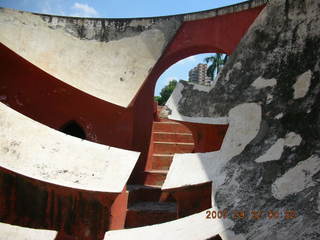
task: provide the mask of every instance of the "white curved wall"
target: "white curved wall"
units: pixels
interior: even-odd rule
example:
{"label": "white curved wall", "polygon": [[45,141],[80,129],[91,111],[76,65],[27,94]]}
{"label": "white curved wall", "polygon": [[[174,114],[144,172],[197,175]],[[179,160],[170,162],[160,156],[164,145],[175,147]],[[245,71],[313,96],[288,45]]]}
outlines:
{"label": "white curved wall", "polygon": [[[206,219],[206,211],[204,211],[193,215],[169,222],[142,227],[129,229],[110,231],[105,233],[105,240],[121,240],[125,239],[136,240],[161,240],[166,239],[170,240],[173,239],[186,240],[184,239],[193,240],[199,240],[208,239],[219,234],[223,240],[244,240],[238,236],[235,236],[232,232],[227,230],[235,224],[227,218],[225,219]],[[209,209],[207,210],[211,211],[214,209]]]}
{"label": "white curved wall", "polygon": [[0,102],[0,166],[21,174],[44,181],[68,187],[95,191],[108,192],[121,192],[129,177],[134,167],[139,156],[138,152],[129,151],[98,144],[67,135],[34,121],[15,111]]}
{"label": "white curved wall", "polygon": [[0,223],[0,239],[3,240],[50,240],[54,240],[57,234],[57,232],[56,231],[48,230],[44,230],[27,228],[3,223]]}
{"label": "white curved wall", "polygon": [[[68,23],[63,23],[63,19],[54,18],[52,19],[60,22],[54,26],[54,22],[50,25],[38,15],[6,9],[0,9],[0,42],[33,64],[62,81],[91,95],[106,101],[125,107],[130,103],[146,78],[150,70],[154,65],[160,56],[168,40],[163,32],[158,29],[151,29],[138,33],[133,36],[123,36],[116,40],[106,42],[95,40],[80,39],[64,29],[62,27]],[[99,21],[87,19],[88,28],[94,28],[93,24],[99,24]],[[138,24],[150,24],[151,20],[146,23],[137,23],[131,22],[132,27]],[[120,36],[123,34],[119,31]]]}

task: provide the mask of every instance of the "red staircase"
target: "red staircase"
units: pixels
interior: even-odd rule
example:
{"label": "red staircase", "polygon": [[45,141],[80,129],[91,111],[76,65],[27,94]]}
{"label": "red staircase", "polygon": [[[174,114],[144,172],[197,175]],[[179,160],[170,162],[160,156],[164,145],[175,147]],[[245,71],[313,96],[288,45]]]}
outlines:
{"label": "red staircase", "polygon": [[194,144],[192,134],[188,128],[182,124],[172,121],[165,119],[160,119],[160,121],[153,121],[152,133],[147,164],[146,171],[146,176],[145,185],[150,186],[154,186],[161,187],[165,179],[173,158],[174,153],[189,153],[193,152],[194,148]]}
{"label": "red staircase", "polygon": [[177,219],[177,205],[174,199],[169,194],[161,192],[161,187],[165,179],[175,153],[191,153],[194,149],[194,144],[192,135],[189,129],[183,125],[179,123],[165,119],[161,119],[153,122],[152,132],[146,169],[145,171],[146,175],[144,185],[131,185],[127,187],[128,197],[128,207],[125,226],[127,228],[137,227],[161,223]]}

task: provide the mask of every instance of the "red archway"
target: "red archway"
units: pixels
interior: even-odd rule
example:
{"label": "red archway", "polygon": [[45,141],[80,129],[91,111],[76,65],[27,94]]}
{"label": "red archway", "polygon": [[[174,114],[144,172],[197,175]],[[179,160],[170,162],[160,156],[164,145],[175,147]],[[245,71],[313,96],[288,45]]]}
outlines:
{"label": "red archway", "polygon": [[250,26],[265,6],[265,5],[242,11],[218,16],[210,18],[184,22],[165,50],[161,57],[155,65],[134,99],[132,101],[130,105],[133,109],[133,147],[143,150],[141,156],[136,166],[131,180],[140,182],[143,177],[143,170],[146,163],[148,147],[150,137],[154,111],[153,98],[154,88],[159,77],[165,70],[178,61],[190,56],[207,52],[215,52],[224,53],[231,55]]}

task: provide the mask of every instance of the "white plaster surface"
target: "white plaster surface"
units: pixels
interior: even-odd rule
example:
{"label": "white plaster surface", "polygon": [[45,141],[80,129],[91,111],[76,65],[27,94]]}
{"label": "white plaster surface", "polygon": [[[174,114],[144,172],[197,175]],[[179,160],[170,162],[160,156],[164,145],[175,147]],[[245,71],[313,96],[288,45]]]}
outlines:
{"label": "white plaster surface", "polygon": [[284,139],[282,138],[280,138],[261,156],[254,161],[260,163],[269,161],[278,160],[280,159],[283,152],[284,146]]}
{"label": "white plaster surface", "polygon": [[285,138],[279,138],[264,154],[255,160],[256,162],[260,163],[264,162],[271,161],[279,160],[284,150],[284,146],[290,147],[294,147],[300,145],[302,139],[300,135],[293,132],[289,132],[291,133],[286,134]]}
{"label": "white plaster surface", "polygon": [[139,156],[138,152],[129,151],[98,144],[67,135],[34,121],[15,111],[0,102],[0,166],[18,173],[27,176],[48,182],[68,187],[95,191],[108,192],[121,192],[128,179]]}
{"label": "white plaster surface", "polygon": [[280,119],[285,115],[282,113],[280,113],[276,115],[275,118],[276,119]]}
{"label": "white plaster surface", "polygon": [[223,183],[225,179],[225,176],[222,170],[229,160],[241,153],[247,144],[256,137],[257,133],[259,132],[261,119],[261,106],[255,103],[245,103],[235,107],[229,111],[229,127],[221,147],[219,151],[203,153],[175,154],[167,176],[162,188],[163,189],[168,189],[181,187],[189,185],[193,185],[211,181],[213,182],[213,189],[215,189]]}
{"label": "white plaster surface", "polygon": [[[168,118],[172,120],[190,122],[194,123],[211,124],[228,124],[228,118],[226,117],[219,117],[215,118],[205,117],[191,117],[185,116],[180,114],[177,108],[179,104],[178,104],[180,100],[182,97],[181,91],[183,90],[184,86],[182,83],[178,82],[173,92],[167,102],[165,106],[171,110],[170,115],[168,115]],[[201,86],[197,86],[196,88],[201,91],[208,91],[212,88],[211,87]],[[163,111],[167,111],[167,109],[163,107]],[[167,115],[167,113],[159,113],[162,114]]]}
{"label": "white plaster surface", "polygon": [[[227,236],[230,236],[230,232],[224,234],[225,230],[232,227],[234,224],[231,220],[227,218],[222,220],[220,219],[206,219],[206,211],[204,211],[199,213],[183,218],[169,222],[148,226],[136,228],[121,230],[117,230],[106,232],[104,239],[107,240],[122,240],[126,239],[135,240],[150,240],[148,239],[157,240],[169,239],[194,240],[199,240],[208,239],[218,234],[222,237],[223,240],[232,240]],[[242,240],[241,238],[237,238],[237,240]],[[208,209],[209,211],[214,210],[212,209]]]}
{"label": "white plaster surface", "polygon": [[298,134],[294,132],[290,132],[285,136],[284,145],[290,147],[294,147],[300,145],[302,140],[302,137]]}
{"label": "white plaster surface", "polygon": [[318,196],[317,202],[318,206],[317,213],[320,214],[320,193],[319,191]]}
{"label": "white plaster surface", "polygon": [[43,230],[27,228],[3,223],[0,223],[0,239],[3,240],[54,240],[57,234],[57,232],[52,230]]}
{"label": "white plaster surface", "polygon": [[277,80],[274,78],[270,79],[266,79],[260,76],[260,77],[257,78],[251,85],[257,89],[260,89],[268,87],[272,87],[276,85],[277,84]]}
{"label": "white plaster surface", "polygon": [[269,94],[267,94],[267,96],[266,103],[269,104],[271,103],[273,99],[273,95]]}
{"label": "white plaster surface", "polygon": [[304,73],[298,76],[296,81],[294,85],[293,84],[294,94],[294,99],[296,99],[303,98],[307,93],[309,89],[311,82],[312,74],[311,70],[309,70]]}
{"label": "white plaster surface", "polygon": [[[17,11],[6,9],[2,9],[0,13],[0,42],[8,47],[18,54],[43,70],[64,82],[89,94],[106,101],[125,107],[130,103],[146,78],[150,70],[158,59],[167,43],[163,32],[157,29],[152,29],[145,31],[138,35],[131,37],[125,37],[121,39],[107,42],[103,42],[92,40],[80,39],[72,35],[61,28],[52,29],[40,16],[25,12],[21,13]],[[132,24],[136,24],[134,20]]]}
{"label": "white plaster surface", "polygon": [[317,184],[312,179],[313,175],[319,171],[320,171],[320,158],[314,155],[303,161],[298,163],[296,166],[290,169],[283,175],[277,179],[272,185],[272,193],[275,198],[280,200],[292,194],[298,193],[298,192],[302,191],[307,188],[313,186]]}

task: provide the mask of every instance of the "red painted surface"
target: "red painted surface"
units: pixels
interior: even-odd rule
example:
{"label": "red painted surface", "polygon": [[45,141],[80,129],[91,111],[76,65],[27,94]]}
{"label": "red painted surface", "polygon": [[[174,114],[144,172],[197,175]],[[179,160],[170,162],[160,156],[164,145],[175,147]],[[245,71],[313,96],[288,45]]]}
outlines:
{"label": "red painted surface", "polygon": [[147,172],[146,170],[146,175],[144,184],[148,186],[156,186],[161,187],[163,184],[166,178],[167,172],[163,171],[149,170]]}
{"label": "red painted surface", "polygon": [[103,239],[105,231],[109,229],[110,221],[110,208],[115,199],[118,194],[112,193],[106,193],[82,190],[70,188],[41,181],[31,178],[0,168],[0,221],[11,224],[25,227],[47,229],[59,231],[58,239],[87,240],[96,240]]}
{"label": "red painted surface", "polygon": [[212,184],[211,182],[207,182],[209,183],[200,184],[196,186],[187,187],[175,190],[168,191],[173,195],[173,197],[176,199],[177,203],[178,218],[185,217],[205,210],[211,208],[211,202]]}
{"label": "red painted surface", "polygon": [[191,131],[193,135],[195,144],[195,148],[194,151],[197,152],[207,152],[216,151],[220,149],[227,130],[229,125],[224,125],[204,124],[196,123],[182,122],[187,126],[188,126]]}
{"label": "red painted surface", "polygon": [[173,154],[171,155],[163,156],[157,155],[153,155],[152,157],[152,161],[151,168],[157,170],[168,170],[172,162],[173,158]]}
{"label": "red painted surface", "polygon": [[117,196],[111,207],[111,211],[110,209],[111,215],[109,229],[110,230],[116,230],[123,229],[125,225],[125,221],[127,208],[128,202],[128,192],[126,191],[126,187],[125,187],[122,192],[118,195]]}
{"label": "red painted surface", "polygon": [[174,133],[158,132],[154,132],[154,141],[167,142],[179,142],[192,143],[194,142],[192,134],[184,134]]}
{"label": "red painted surface", "polygon": [[152,211],[148,211],[142,212],[133,210],[129,210],[127,214],[126,227],[127,228],[141,227],[142,226],[157,224],[166,222],[171,221],[177,219],[177,213],[175,212]]}
{"label": "red painted surface", "polygon": [[177,123],[173,121],[168,121],[164,122],[162,121],[160,122],[154,122],[153,125],[153,131],[156,132],[163,132],[180,133],[190,133],[190,131],[187,127],[182,124]]}

